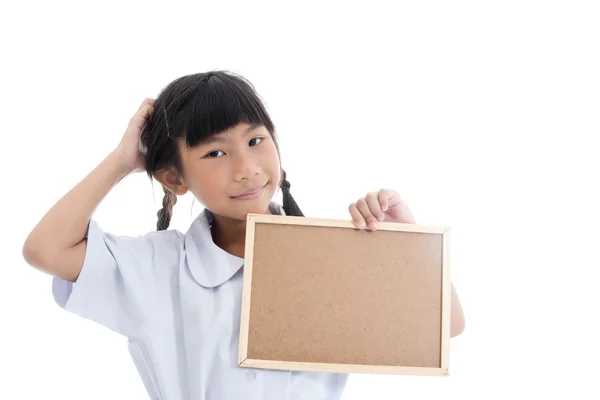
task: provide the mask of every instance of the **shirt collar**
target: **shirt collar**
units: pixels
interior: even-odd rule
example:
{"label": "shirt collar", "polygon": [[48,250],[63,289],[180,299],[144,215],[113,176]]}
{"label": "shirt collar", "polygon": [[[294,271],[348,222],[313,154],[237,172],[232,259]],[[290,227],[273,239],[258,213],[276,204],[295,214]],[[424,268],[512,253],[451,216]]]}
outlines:
{"label": "shirt collar", "polygon": [[[206,208],[192,223],[187,233],[184,241],[186,252],[187,264],[191,274],[196,282],[202,286],[207,288],[211,288],[219,286],[233,277],[242,267],[244,263],[244,259],[230,254],[216,245],[213,240],[210,228],[213,220],[213,214]],[[275,215],[285,215],[283,208],[277,203],[272,202],[269,206],[270,212]]]}

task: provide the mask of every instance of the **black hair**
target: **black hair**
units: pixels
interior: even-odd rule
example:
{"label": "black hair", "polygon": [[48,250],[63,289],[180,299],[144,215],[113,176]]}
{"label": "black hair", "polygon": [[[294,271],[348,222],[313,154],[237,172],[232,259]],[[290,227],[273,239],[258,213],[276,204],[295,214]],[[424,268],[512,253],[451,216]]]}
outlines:
{"label": "black hair", "polygon": [[[182,176],[182,166],[177,141],[184,138],[188,148],[193,148],[208,138],[233,127],[240,123],[258,124],[266,128],[274,141],[278,154],[280,154],[274,125],[254,87],[249,81],[240,75],[227,71],[218,70],[188,75],[178,78],[166,86],[155,99],[153,112],[142,132],[140,140],[145,152],[145,170],[151,180],[154,173],[164,168],[175,167],[178,174]],[[166,230],[170,223],[173,207],[177,201],[177,196],[163,186],[164,194],[162,207],[158,212],[157,230]],[[287,180],[285,171],[282,171],[281,187],[283,196],[283,207],[286,215],[297,216],[304,216],[290,193],[290,184]]]}

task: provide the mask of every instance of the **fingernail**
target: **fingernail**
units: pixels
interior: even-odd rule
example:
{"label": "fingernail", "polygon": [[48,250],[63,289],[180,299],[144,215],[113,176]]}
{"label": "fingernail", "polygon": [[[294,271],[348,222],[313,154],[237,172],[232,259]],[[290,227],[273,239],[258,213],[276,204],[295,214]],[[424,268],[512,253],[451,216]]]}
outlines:
{"label": "fingernail", "polygon": [[359,225],[360,228],[365,228],[366,226],[364,221],[360,221],[358,225]]}
{"label": "fingernail", "polygon": [[376,223],[372,223],[368,226],[372,229],[373,229],[373,230],[377,228],[377,224]]}

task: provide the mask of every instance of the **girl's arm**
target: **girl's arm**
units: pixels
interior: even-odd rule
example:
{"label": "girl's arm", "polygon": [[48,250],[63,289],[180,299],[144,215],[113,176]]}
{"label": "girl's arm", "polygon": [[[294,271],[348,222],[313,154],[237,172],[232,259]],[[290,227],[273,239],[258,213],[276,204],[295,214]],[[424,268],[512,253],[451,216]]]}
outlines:
{"label": "girl's arm", "polygon": [[143,170],[143,157],[139,151],[139,136],[152,110],[153,99],[146,99],[132,118],[119,146],[80,182],[59,200],[45,215],[27,237],[22,250],[23,255],[27,263],[51,275],[68,281],[75,282],[82,268],[86,252],[87,241],[86,236],[90,219],[98,205],[108,193],[119,181],[132,172],[139,172]]}
{"label": "girl's arm", "polygon": [[119,153],[113,151],[91,172],[80,182],[59,200],[44,216],[28,236],[23,247],[23,255],[28,264],[54,276],[73,282],[77,279],[83,265],[86,249],[86,235],[90,218],[101,201],[116,184],[130,172]]}

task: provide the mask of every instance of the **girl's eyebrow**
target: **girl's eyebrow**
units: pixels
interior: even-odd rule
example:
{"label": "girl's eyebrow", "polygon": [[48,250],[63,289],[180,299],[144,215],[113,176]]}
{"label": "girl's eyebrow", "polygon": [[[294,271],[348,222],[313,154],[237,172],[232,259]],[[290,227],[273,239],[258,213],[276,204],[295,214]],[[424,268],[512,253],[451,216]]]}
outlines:
{"label": "girl's eyebrow", "polygon": [[[216,135],[212,135],[199,143],[200,145],[204,145],[212,143],[224,143],[228,141],[224,138],[224,137]],[[261,124],[255,124],[257,123],[253,124],[244,131],[243,135],[246,136],[252,132],[253,131],[262,126]]]}

